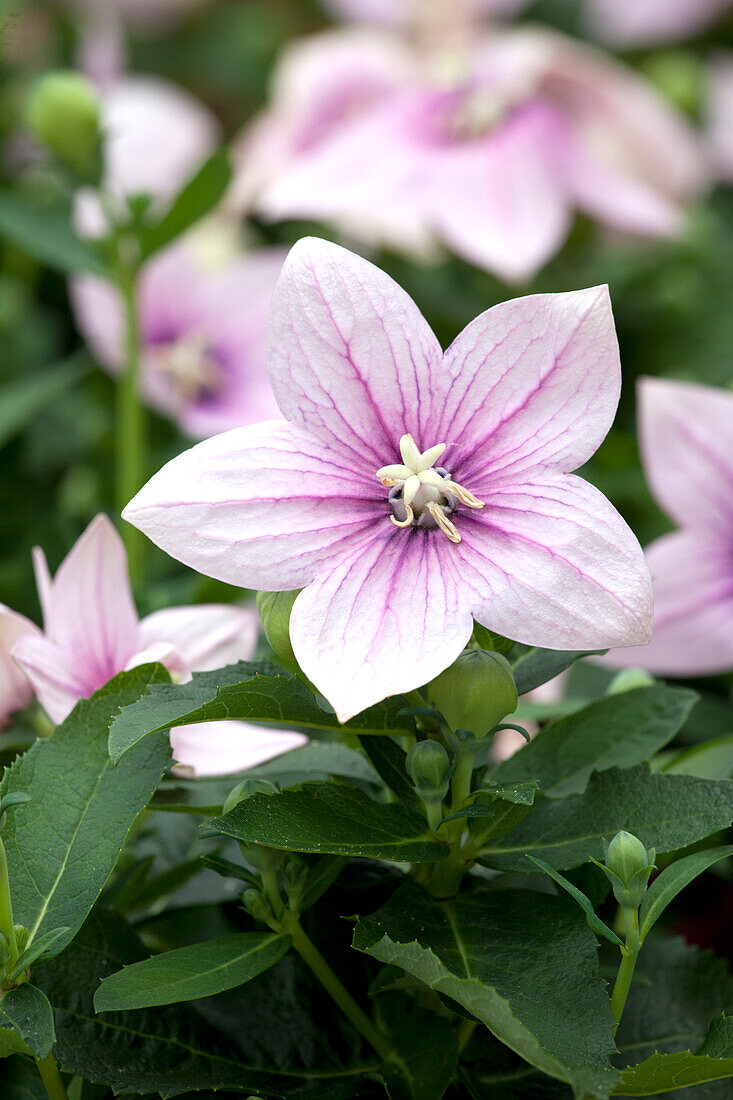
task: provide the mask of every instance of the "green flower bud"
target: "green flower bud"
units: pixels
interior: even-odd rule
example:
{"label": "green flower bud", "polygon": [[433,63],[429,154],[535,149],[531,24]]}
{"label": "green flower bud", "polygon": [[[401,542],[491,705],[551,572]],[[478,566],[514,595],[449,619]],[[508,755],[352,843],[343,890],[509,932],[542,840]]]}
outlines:
{"label": "green flower bud", "polygon": [[447,791],[450,759],[446,749],[437,741],[427,740],[414,744],[408,751],[405,764],[408,773],[418,794],[424,798],[428,797],[442,801]]}
{"label": "green flower bud", "polygon": [[267,640],[273,651],[286,667],[297,670],[298,664],[293,651],[290,639],[289,626],[291,611],[299,590],[280,592],[259,591],[256,598],[257,606]]}
{"label": "green flower bud", "polygon": [[20,924],[14,924],[14,930],[17,950],[19,954],[22,954],[27,945],[29,936],[29,930],[24,926]]}
{"label": "green flower bud", "polygon": [[451,730],[471,730],[479,739],[487,735],[503,718],[515,711],[518,700],[517,691],[511,668],[505,657],[498,653],[481,650],[465,650],[457,660],[428,686],[428,695],[445,719]]}
{"label": "green flower bud", "polygon": [[640,668],[628,668],[619,672],[612,680],[607,689],[606,695],[612,695],[621,693],[639,688],[653,686],[656,682],[654,678],[646,671]]}
{"label": "green flower bud", "polygon": [[49,72],[40,78],[31,90],[26,109],[28,125],[36,137],[62,161],[82,176],[91,177],[98,167],[101,141],[98,98],[93,84],[80,74],[71,70]]}
{"label": "green flower bud", "polygon": [[274,916],[271,908],[268,902],[260,892],[254,888],[250,888],[244,892],[242,899],[243,906],[250,915],[266,924],[271,925],[274,920]]}
{"label": "green flower bud", "polygon": [[515,642],[500,635],[484,627],[474,620],[474,627],[472,639],[480,649],[491,651],[495,651],[504,655],[508,653],[514,648]]}
{"label": "green flower bud", "polygon": [[235,787],[230,792],[223,806],[223,814],[227,814],[232,810],[240,803],[259,793],[268,794],[277,794],[278,790],[276,786],[269,781],[262,779],[247,779],[240,783]]}
{"label": "green flower bud", "polygon": [[617,902],[622,906],[628,908],[638,908],[644,898],[650,874],[654,868],[655,853],[653,849],[648,851],[639,839],[629,832],[622,830],[616,834],[608,846],[605,869],[612,886]]}

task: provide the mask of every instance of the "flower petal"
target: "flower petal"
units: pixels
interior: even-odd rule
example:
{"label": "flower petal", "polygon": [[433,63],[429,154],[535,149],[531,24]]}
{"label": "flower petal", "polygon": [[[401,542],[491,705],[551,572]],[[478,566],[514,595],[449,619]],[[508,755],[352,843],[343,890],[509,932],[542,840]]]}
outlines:
{"label": "flower petal", "polygon": [[411,298],[392,279],[370,263],[340,247],[315,238],[300,239],[289,254],[273,296],[268,335],[268,363],[276,398],[285,418],[304,427],[339,454],[348,454],[368,475],[399,457],[399,440],[406,432],[412,434],[421,450],[441,440],[426,438],[424,429],[434,422],[438,407],[431,374],[438,372],[442,352],[437,340]]}
{"label": "flower petal", "polygon": [[566,472],[576,469],[594,453],[612,425],[619,397],[621,377],[618,347],[607,287],[603,286],[571,293],[528,296],[494,306],[468,325],[446,352],[440,380],[444,394],[440,427],[432,434],[451,443],[443,462],[456,479],[483,499],[481,489],[487,476],[494,482],[498,475],[520,481],[519,475],[536,468],[549,467]]}
{"label": "flower petal", "polygon": [[256,766],[306,743],[308,739],[302,734],[288,731],[272,730],[237,721],[222,721],[195,724],[173,728],[170,735],[173,755],[179,766],[178,770],[185,769],[197,776],[221,775],[239,772]]}
{"label": "flower petal", "polygon": [[672,41],[684,38],[703,26],[728,7],[729,0],[646,0],[642,3],[637,0],[588,0],[590,29],[604,39],[619,46],[630,46]]}
{"label": "flower petal", "polygon": [[471,593],[461,587],[453,545],[436,532],[391,530],[385,525],[379,532],[360,541],[296,598],[291,616],[290,629],[294,652],[304,672],[333,705],[340,721],[344,721],[387,696],[409,691],[434,678],[457,658],[472,634],[472,621],[468,603]]}
{"label": "flower petal", "polygon": [[237,661],[250,659],[255,651],[259,629],[259,617],[255,608],[213,604],[170,608],[154,612],[140,622],[140,638],[146,646],[159,642],[170,642],[180,654],[191,671],[213,670]]}
{"label": "flower petal", "polygon": [[373,524],[385,522],[388,511],[383,488],[370,469],[362,475],[335,453],[300,429],[279,420],[231,431],[204,441],[167,464],[152,478],[127,507],[122,515],[167,552],[198,571],[241,587],[280,590],[303,587],[353,540]]}
{"label": "flower petal", "polygon": [[532,476],[532,481],[522,485],[500,487],[487,499],[485,509],[452,517],[463,539],[457,548],[462,583],[473,591],[473,615],[484,626],[523,643],[556,649],[589,649],[643,643],[650,636],[652,617],[651,581],[642,551],[629,528],[601,493],[578,477],[548,474]]}
{"label": "flower petal", "polygon": [[646,646],[612,651],[603,660],[615,667],[641,666],[658,675],[687,677],[728,672],[733,668],[733,575],[730,568],[731,554],[730,542],[718,540],[707,533],[685,531],[671,533],[653,542],[645,551],[654,586],[654,624],[651,642]]}
{"label": "flower petal", "polygon": [[638,387],[641,449],[646,479],[658,503],[671,517],[684,526],[703,527],[719,531],[733,541],[733,394],[713,387],[647,378],[641,380]]}
{"label": "flower petal", "polygon": [[79,699],[90,695],[110,677],[96,681],[86,668],[77,668],[74,652],[68,649],[63,649],[45,635],[32,635],[28,634],[18,640],[13,649],[13,656],[31,683],[41,705],[51,720],[57,724],[64,720]]}
{"label": "flower petal", "polygon": [[38,627],[32,622],[3,604],[0,604],[0,730],[5,726],[10,715],[28,704],[33,696],[33,690],[29,680],[11,655],[14,647],[22,637],[40,635]]}

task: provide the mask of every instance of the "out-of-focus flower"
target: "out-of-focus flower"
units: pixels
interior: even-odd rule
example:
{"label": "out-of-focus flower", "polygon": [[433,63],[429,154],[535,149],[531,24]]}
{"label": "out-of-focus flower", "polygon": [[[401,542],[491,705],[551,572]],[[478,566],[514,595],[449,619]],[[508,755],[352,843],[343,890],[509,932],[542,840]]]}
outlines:
{"label": "out-of-focus flower", "polygon": [[650,645],[609,653],[604,661],[616,666],[640,666],[658,675],[683,676],[713,674],[733,670],[733,394],[712,387],[650,378],[641,380],[638,391],[642,459],[648,484],[658,504],[680,528],[654,541],[645,550],[654,585],[654,626]]}
{"label": "out-of-focus flower", "polygon": [[[208,225],[154,257],[143,270],[139,281],[138,304],[141,339],[141,383],[144,396],[156,408],[175,419],[187,435],[199,438],[279,414],[265,368],[265,332],[270,299],[286,253],[274,248],[209,257],[209,239],[218,235],[219,227]],[[124,317],[118,290],[107,282],[82,276],[70,284],[70,296],[77,325],[99,363],[116,374],[124,361]]]}
{"label": "out-of-focus flower", "polygon": [[479,16],[503,16],[512,14],[526,4],[528,0],[324,0],[325,4],[335,15],[358,21],[395,25],[414,24],[425,18],[441,21],[447,18],[458,20]]}
{"label": "out-of-focus flower", "polygon": [[[299,153],[293,135],[294,117],[284,100],[277,100],[265,124],[271,136],[286,125],[291,156],[283,159],[261,191],[255,207],[267,218],[307,217],[332,221],[369,242],[380,241],[403,248],[439,241],[463,257],[511,282],[529,279],[563,244],[575,210],[582,210],[613,229],[638,235],[665,236],[677,234],[683,225],[684,205],[705,183],[704,158],[691,129],[639,76],[595,51],[551,32],[534,29],[490,35],[431,79],[414,76],[303,145]],[[329,63],[315,64],[318,40],[308,43],[311,72],[327,73]]]}
{"label": "out-of-focus flower", "polygon": [[11,656],[13,647],[20,638],[26,635],[36,635],[40,633],[34,623],[0,603],[0,730],[4,728],[10,716],[16,711],[26,706],[33,699],[33,689],[28,679]]}
{"label": "out-of-focus flower", "polygon": [[124,515],[164,549],[203,572],[243,586],[273,591],[301,588],[289,619],[293,650],[302,669],[345,720],[377,700],[425,684],[453,662],[470,640],[474,617],[487,628],[527,643],[558,648],[587,648],[640,643],[649,636],[652,590],[640,546],[615,510],[595,488],[570,473],[591,456],[611,426],[619,395],[620,363],[607,289],[529,297],[498,305],[474,320],[445,353],[412,300],[385,274],[361,258],[323,240],[303,239],[291,250],[273,298],[268,343],[269,369],[278,403],[286,419],[239,429],[203,442],[166,465],[129,504]]}
{"label": "out-of-focus flower", "polygon": [[731,0],[586,0],[589,26],[592,32],[604,40],[618,46],[638,46],[681,40],[703,29],[731,7]]}
{"label": "out-of-focus flower", "polygon": [[[104,167],[102,190],[119,215],[123,214],[125,199],[145,194],[152,199],[154,209],[160,210],[173,198],[216,146],[219,136],[218,122],[210,111],[189,93],[176,85],[156,77],[133,76],[124,78],[105,91],[101,98],[101,126],[105,136],[103,153]],[[106,221],[97,193],[86,189],[77,198],[76,220],[79,231],[88,236],[103,235]]]}
{"label": "out-of-focus flower", "polygon": [[[87,697],[119,672],[150,661],[161,661],[179,680],[189,679],[193,671],[203,671],[252,656],[256,645],[258,619],[255,610],[227,605],[205,605],[161,610],[139,621],[131,593],[125,551],[116,530],[102,514],[92,522],[51,578],[42,549],[34,550],[34,566],[44,622],[43,633],[27,623],[12,647],[12,654],[27,677],[45,711],[56,724],[64,719],[79,699]],[[301,734],[265,731],[237,721],[170,731],[175,760],[200,775],[245,769],[304,742]]]}
{"label": "out-of-focus flower", "polygon": [[715,168],[722,179],[733,182],[733,55],[725,54],[715,60],[710,72],[708,106],[708,128],[710,148]]}

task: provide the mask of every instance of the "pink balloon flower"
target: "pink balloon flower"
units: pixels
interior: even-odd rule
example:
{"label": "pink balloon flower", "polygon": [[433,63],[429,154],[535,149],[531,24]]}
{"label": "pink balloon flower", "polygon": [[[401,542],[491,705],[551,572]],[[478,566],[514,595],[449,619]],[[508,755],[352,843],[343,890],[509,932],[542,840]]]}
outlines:
{"label": "pink balloon flower", "polygon": [[[62,722],[79,699],[88,697],[119,672],[150,661],[161,661],[179,681],[190,679],[192,671],[204,671],[253,656],[257,641],[258,619],[255,610],[220,604],[164,609],[139,620],[133,601],[124,547],[112,523],[100,514],[75,544],[52,579],[42,549],[34,550],[34,566],[44,622],[43,633],[25,620],[13,640],[11,612],[0,612],[0,643],[4,655],[0,667],[5,668],[8,648],[53,723]],[[251,767],[303,743],[306,739],[298,733],[267,730],[236,721],[191,726],[171,731],[172,752],[178,763],[196,774],[221,774]],[[18,705],[16,693],[9,701],[13,709]],[[20,702],[30,701],[24,694]]]}
{"label": "pink balloon flower", "polygon": [[590,29],[605,41],[624,47],[640,46],[680,40],[701,31],[731,6],[731,0],[586,0]]}
{"label": "pink balloon flower", "polygon": [[[155,256],[142,271],[138,292],[141,339],[141,382],[143,393],[152,406],[175,419],[186,434],[197,439],[237,426],[277,415],[277,408],[265,368],[265,330],[270,299],[286,253],[274,248],[213,258],[206,255],[208,231],[202,230]],[[71,283],[70,296],[78,328],[100,364],[117,374],[124,360],[124,317],[118,290],[106,281],[82,276]]]}
{"label": "pink balloon flower", "polygon": [[438,20],[452,17],[457,20],[480,16],[503,16],[514,13],[526,4],[528,0],[325,0],[325,4],[338,16],[358,21],[397,25],[414,24],[425,18]]}
{"label": "pink balloon flower", "polygon": [[[529,280],[564,243],[575,211],[582,211],[614,230],[641,236],[675,236],[684,226],[684,205],[704,185],[704,157],[690,127],[636,74],[592,49],[552,32],[535,29],[486,36],[431,78],[416,74],[354,110],[340,114],[338,123],[297,144],[292,132],[303,134],[298,114],[284,98],[276,101],[264,125],[272,146],[286,134],[289,155],[269,164],[271,179],[261,187],[255,208],[268,219],[309,218],[332,221],[359,239],[422,252],[435,241],[511,283]],[[309,41],[310,69],[322,83],[332,79],[326,54],[320,67],[314,62],[318,41]],[[336,101],[345,84],[331,83],[329,102]],[[348,80],[357,81],[360,66],[355,60]]]}
{"label": "pink balloon flower", "polygon": [[474,617],[488,628],[526,643],[563,649],[639,644],[649,637],[652,589],[641,549],[616,511],[595,488],[570,473],[591,457],[612,424],[620,389],[619,357],[607,288],[528,297],[493,307],[470,324],[445,353],[412,300],[381,270],[338,246],[307,238],[292,248],[273,296],[267,355],[272,383],[284,419],[234,430],[201,443],[163,467],[129,504],[124,515],[167,552],[204,573],[242,586],[273,590],[301,589],[291,613],[291,639],[297,660],[343,721],[383,698],[427,683],[456,659],[471,637]]}
{"label": "pink balloon flower", "polygon": [[639,383],[640,444],[645,475],[657,503],[680,528],[652,542],[645,550],[654,585],[654,625],[650,645],[608,654],[606,661],[616,666],[639,665],[658,675],[691,676],[729,672],[733,665],[733,393],[702,385],[647,378]]}
{"label": "pink balloon flower", "polygon": [[40,633],[34,623],[3,604],[0,604],[0,730],[5,728],[11,715],[29,704],[33,697],[33,688],[27,677],[11,656],[12,649],[18,640],[26,635],[34,635]]}
{"label": "pink balloon flower", "polygon": [[716,173],[722,179],[730,183],[733,182],[733,54],[725,53],[716,58],[711,67],[707,110],[709,142],[710,150]]}

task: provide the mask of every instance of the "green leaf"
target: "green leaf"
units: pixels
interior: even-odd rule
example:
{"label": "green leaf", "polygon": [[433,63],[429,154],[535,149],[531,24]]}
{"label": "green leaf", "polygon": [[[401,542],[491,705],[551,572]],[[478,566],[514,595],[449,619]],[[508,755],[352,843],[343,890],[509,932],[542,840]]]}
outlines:
{"label": "green leaf", "polygon": [[274,671],[272,665],[241,662],[219,670],[194,674],[192,680],[182,685],[163,685],[152,688],[147,695],[125,710],[114,722],[110,731],[109,752],[115,762],[144,737],[170,728],[194,723],[234,719],[259,722],[278,728],[319,729],[336,729],[359,734],[402,734],[413,731],[412,719],[398,714],[406,702],[399,696],[388,699],[341,725],[334,714],[322,709],[312,692],[296,676]]}
{"label": "green leaf", "polygon": [[573,897],[583,910],[589,925],[595,932],[619,947],[623,946],[621,939],[597,916],[591,900],[578,888],[544,861],[529,855],[528,859],[549,876],[568,893]]}
{"label": "green leaf", "polygon": [[23,430],[37,415],[54,402],[89,372],[90,364],[86,353],[80,353],[59,364],[17,379],[0,387],[0,448]]}
{"label": "green leaf", "polygon": [[626,1096],[647,1096],[688,1087],[733,1076],[733,1017],[722,1014],[712,1021],[708,1034],[697,1052],[693,1053],[689,1050],[666,1053],[655,1052],[645,1060],[623,1070],[620,1083],[615,1087],[613,1095]]}
{"label": "green leaf", "polygon": [[[25,1044],[16,1031],[10,1028],[0,1026],[0,1059],[6,1059],[15,1054],[22,1054],[32,1058],[32,1052],[26,1043]],[[0,1066],[0,1081],[2,1081],[2,1076],[4,1067]],[[44,1091],[44,1100],[47,1100],[47,1098]]]}
{"label": "green leaf", "polygon": [[164,215],[156,224],[142,230],[140,240],[142,258],[146,259],[157,251],[175,240],[215,208],[224,196],[230,181],[232,172],[227,151],[220,148],[209,158],[180,192]]}
{"label": "green leaf", "polygon": [[159,666],[147,665],[120,674],[87,700],[80,701],[65,721],[46,739],[38,740],[27,753],[17,758],[2,779],[2,797],[17,790],[29,794],[31,802],[14,807],[3,828],[15,920],[29,928],[28,948],[49,931],[67,927],[50,950],[56,955],[71,941],[101,892],[140,812],[147,806],[171,757],[167,738],[161,735],[140,746],[115,770],[107,753],[107,734],[112,716],[123,706],[138,698],[149,686],[168,674]]}
{"label": "green leaf", "polygon": [[483,783],[478,793],[492,795],[499,799],[521,805],[532,805],[539,790],[540,784],[539,780],[533,779],[525,782],[507,782],[495,784],[489,784]]}
{"label": "green leaf", "polygon": [[443,858],[448,852],[447,844],[436,841],[423,816],[400,804],[384,804],[376,802],[360,790],[342,785],[325,783],[308,783],[274,794],[258,793],[238,805],[226,815],[215,820],[206,828],[245,843],[257,843],[284,850],[325,854],[361,856],[397,861],[430,862]]}
{"label": "green leaf", "polygon": [[229,935],[167,952],[133,964],[105,978],[94,996],[94,1008],[98,1012],[138,1009],[203,998],[243,984],[278,962],[290,947],[290,937],[266,932],[250,932]]}
{"label": "green leaf", "polygon": [[33,964],[51,956],[51,949],[61,937],[70,931],[66,926],[49,931],[42,936],[36,937],[32,945],[22,952],[10,976],[10,980],[14,981],[28,968]]}
{"label": "green leaf", "polygon": [[109,279],[112,275],[94,244],[77,236],[72,229],[70,207],[56,204],[51,205],[34,202],[3,189],[0,193],[0,236],[50,267],[66,272],[77,273],[81,272]]}
{"label": "green leaf", "polygon": [[692,691],[659,685],[634,689],[601,699],[580,710],[552,722],[540,730],[530,742],[494,769],[492,776],[498,780],[525,780],[539,776],[543,792],[550,797],[561,797],[584,790],[592,771],[604,771],[613,767],[629,767],[646,760],[671,740],[681,728],[699,697]]}
{"label": "green leaf", "polygon": [[640,936],[643,941],[666,907],[686,886],[716,862],[733,855],[733,845],[729,845],[692,853],[674,862],[663,870],[649,886],[639,911]]}
{"label": "green leaf", "polygon": [[581,658],[605,652],[604,650],[588,651],[559,651],[516,645],[509,656],[519,696],[529,692],[554,678]]}
{"label": "green leaf", "polygon": [[35,986],[25,983],[5,993],[0,1001],[0,1027],[12,1028],[38,1059],[43,1060],[51,1053],[55,1040],[53,1011],[48,999],[42,991]]}
{"label": "green leaf", "polygon": [[574,867],[592,858],[603,859],[605,842],[622,829],[632,832],[649,848],[653,847],[659,852],[673,851],[695,842],[729,825],[733,816],[733,782],[702,780],[694,777],[652,774],[645,764],[629,769],[615,769],[593,774],[585,792],[559,801],[540,796],[523,822],[510,833],[482,848],[478,859],[489,866],[505,870],[528,870],[526,854],[535,855],[557,869]]}
{"label": "green leaf", "polygon": [[733,777],[733,735],[722,737],[669,754],[658,769],[667,774],[682,774],[714,779]]}
{"label": "green leaf", "polygon": [[608,1061],[613,1045],[608,997],[598,972],[595,940],[580,913],[567,900],[527,890],[493,890],[482,885],[449,901],[437,901],[412,884],[399,888],[387,904],[371,917],[359,918],[352,945],[387,964],[397,965],[434,990],[451,998],[485,1024],[499,1039],[532,1065],[572,1085],[578,1096],[590,1095],[605,1100],[618,1077]]}
{"label": "green leaf", "polygon": [[733,1058],[733,1015],[721,1013],[712,1020],[708,1033],[696,1054],[720,1059],[724,1058],[728,1059]]}
{"label": "green leaf", "polygon": [[391,737],[371,737],[359,738],[361,745],[379,775],[390,790],[403,802],[421,811],[421,803],[407,775],[405,765],[406,753]]}
{"label": "green leaf", "polygon": [[399,1009],[402,1019],[402,1025],[389,1035],[394,1056],[382,1065],[380,1074],[384,1080],[390,1100],[442,1100],[456,1069],[459,1051],[457,1031],[451,1019],[438,1016],[431,1012],[417,1011],[406,1013],[401,1003]]}

